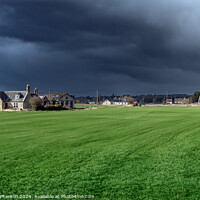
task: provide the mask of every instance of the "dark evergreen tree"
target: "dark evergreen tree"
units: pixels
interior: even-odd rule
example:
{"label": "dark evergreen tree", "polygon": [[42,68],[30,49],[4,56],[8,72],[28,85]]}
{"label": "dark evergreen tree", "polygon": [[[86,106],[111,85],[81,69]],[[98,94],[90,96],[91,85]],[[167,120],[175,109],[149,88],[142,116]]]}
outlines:
{"label": "dark evergreen tree", "polygon": [[200,91],[196,91],[196,93],[195,91],[192,97],[192,101],[193,103],[198,102],[199,97],[200,95]]}

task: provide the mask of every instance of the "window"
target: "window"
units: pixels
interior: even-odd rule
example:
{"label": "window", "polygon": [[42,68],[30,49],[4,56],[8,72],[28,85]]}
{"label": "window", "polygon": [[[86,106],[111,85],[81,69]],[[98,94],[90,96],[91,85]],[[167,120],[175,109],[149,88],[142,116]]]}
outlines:
{"label": "window", "polygon": [[15,99],[20,99],[21,94],[20,96],[20,94],[16,94],[15,97]]}
{"label": "window", "polygon": [[15,109],[18,108],[18,103],[14,103],[14,107]]}

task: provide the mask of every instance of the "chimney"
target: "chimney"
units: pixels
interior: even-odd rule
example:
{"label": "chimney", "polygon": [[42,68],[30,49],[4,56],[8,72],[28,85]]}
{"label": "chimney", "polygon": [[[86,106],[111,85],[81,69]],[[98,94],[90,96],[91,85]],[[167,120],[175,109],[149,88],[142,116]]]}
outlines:
{"label": "chimney", "polygon": [[26,93],[30,94],[30,88],[29,84],[27,84],[26,89]]}
{"label": "chimney", "polygon": [[37,96],[38,94],[38,90],[39,89],[35,88],[34,92]]}

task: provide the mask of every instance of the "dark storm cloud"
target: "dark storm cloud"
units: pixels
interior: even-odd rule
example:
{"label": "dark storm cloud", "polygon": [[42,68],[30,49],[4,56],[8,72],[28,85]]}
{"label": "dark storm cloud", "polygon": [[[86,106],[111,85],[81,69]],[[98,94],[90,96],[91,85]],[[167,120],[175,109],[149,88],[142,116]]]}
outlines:
{"label": "dark storm cloud", "polygon": [[149,93],[153,92],[164,93],[167,89],[172,92],[191,93],[196,90],[200,73],[200,43],[199,28],[200,13],[198,8],[200,4],[197,0],[192,1],[180,0],[174,2],[167,0],[160,1],[118,0],[29,0],[0,0],[0,83],[1,89],[23,89],[24,85],[28,82],[44,91],[50,88],[54,90],[67,90],[71,92],[91,91],[89,94],[98,87],[104,93]]}

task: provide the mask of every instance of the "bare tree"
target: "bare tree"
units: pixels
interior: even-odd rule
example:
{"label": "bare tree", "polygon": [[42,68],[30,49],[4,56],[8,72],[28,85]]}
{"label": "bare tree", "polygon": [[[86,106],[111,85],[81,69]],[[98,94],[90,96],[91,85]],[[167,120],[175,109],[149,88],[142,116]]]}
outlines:
{"label": "bare tree", "polygon": [[42,102],[41,98],[40,98],[37,96],[33,97],[32,97],[30,101],[31,107],[32,105],[32,110],[38,110],[39,107],[41,107],[43,102]]}

